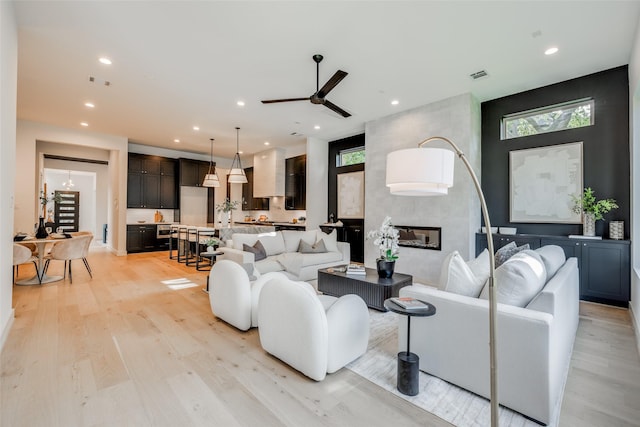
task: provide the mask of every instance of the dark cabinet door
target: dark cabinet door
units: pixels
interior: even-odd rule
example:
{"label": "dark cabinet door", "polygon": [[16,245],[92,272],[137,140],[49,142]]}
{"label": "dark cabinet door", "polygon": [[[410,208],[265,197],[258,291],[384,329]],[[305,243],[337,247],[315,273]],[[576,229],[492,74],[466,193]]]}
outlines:
{"label": "dark cabinet door", "polygon": [[188,159],[180,159],[179,167],[180,179],[180,186],[198,186],[198,179],[199,174],[197,161],[192,160]]}
{"label": "dark cabinet door", "polygon": [[142,163],[143,168],[142,173],[156,175],[160,175],[161,169],[161,158],[157,156],[144,156]]}
{"label": "dark cabinet door", "polygon": [[143,155],[133,153],[129,153],[128,158],[128,171],[134,173],[142,173],[143,169]]}
{"label": "dark cabinet door", "polygon": [[175,176],[167,175],[160,175],[160,208],[165,209],[177,209],[177,189],[176,185]]}
{"label": "dark cabinet door", "polygon": [[198,177],[199,187],[200,185],[201,187],[205,177],[209,170],[209,162],[205,162],[201,161],[198,164]]}
{"label": "dark cabinet door", "polygon": [[141,227],[142,241],[142,246],[145,251],[156,249],[157,243],[156,226],[149,225]]}
{"label": "dark cabinet door", "polygon": [[349,225],[343,227],[345,240],[347,242],[350,244],[350,251],[351,261],[360,262],[364,262],[364,236],[363,227],[359,225]]}
{"label": "dark cabinet door", "polygon": [[154,175],[144,174],[142,179],[143,185],[143,208],[151,208],[155,209],[160,208],[160,185],[161,175]]}
{"label": "dark cabinet door", "polygon": [[615,243],[603,242],[583,242],[582,247],[582,266],[581,297],[588,300],[608,300],[629,302],[630,293],[630,261],[629,246]]}
{"label": "dark cabinet door", "polygon": [[138,173],[128,173],[127,198],[127,208],[142,208],[144,204],[143,201],[143,175]]}
{"label": "dark cabinet door", "polygon": [[129,225],[127,228],[127,252],[138,252],[143,250],[142,235],[141,231],[139,226]]}
{"label": "dark cabinet door", "polygon": [[177,163],[175,159],[166,158],[162,158],[160,161],[160,175],[174,176],[176,175]]}
{"label": "dark cabinet door", "polygon": [[254,178],[253,167],[244,169],[246,177],[248,182],[243,185],[242,193],[243,197],[242,204],[242,210],[269,210],[269,198],[253,198],[253,182]]}
{"label": "dark cabinet door", "polygon": [[286,159],[285,184],[285,210],[302,210],[306,209],[306,154],[292,158]]}
{"label": "dark cabinet door", "polygon": [[156,234],[157,230],[155,225],[127,225],[127,252],[134,252],[151,251],[160,247],[158,244]]}

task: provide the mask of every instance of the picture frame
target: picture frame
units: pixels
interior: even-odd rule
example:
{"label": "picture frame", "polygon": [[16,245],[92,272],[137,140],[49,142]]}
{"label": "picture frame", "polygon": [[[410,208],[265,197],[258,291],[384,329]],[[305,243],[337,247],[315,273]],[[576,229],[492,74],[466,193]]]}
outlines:
{"label": "picture frame", "polygon": [[364,219],[364,171],[358,171],[356,172],[343,173],[337,175],[337,219]]}
{"label": "picture frame", "polygon": [[515,223],[554,223],[577,224],[582,223],[581,214],[573,212],[574,201],[572,196],[580,197],[583,190],[583,142],[572,142],[563,144],[509,151],[509,188],[510,222]]}

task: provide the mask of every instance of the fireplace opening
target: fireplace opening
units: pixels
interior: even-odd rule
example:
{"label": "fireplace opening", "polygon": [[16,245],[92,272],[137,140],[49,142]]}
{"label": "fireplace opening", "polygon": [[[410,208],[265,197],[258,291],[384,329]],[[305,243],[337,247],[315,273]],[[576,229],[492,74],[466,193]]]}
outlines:
{"label": "fireplace opening", "polygon": [[424,249],[437,250],[441,250],[441,227],[423,227],[413,226],[393,225],[399,232],[399,240],[398,245],[400,246]]}

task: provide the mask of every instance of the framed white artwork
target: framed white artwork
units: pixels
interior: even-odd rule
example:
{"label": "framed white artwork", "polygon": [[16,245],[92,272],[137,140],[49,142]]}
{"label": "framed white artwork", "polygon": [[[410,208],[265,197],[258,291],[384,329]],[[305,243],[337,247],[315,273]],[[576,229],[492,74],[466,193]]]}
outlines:
{"label": "framed white artwork", "polygon": [[337,175],[337,219],[364,219],[364,171],[345,173]]}
{"label": "framed white artwork", "polygon": [[574,204],[572,196],[581,197],[583,185],[583,142],[576,142],[550,146],[510,151],[510,173],[510,222],[549,223],[559,223],[578,224],[582,222],[581,215],[573,212],[572,208]]}

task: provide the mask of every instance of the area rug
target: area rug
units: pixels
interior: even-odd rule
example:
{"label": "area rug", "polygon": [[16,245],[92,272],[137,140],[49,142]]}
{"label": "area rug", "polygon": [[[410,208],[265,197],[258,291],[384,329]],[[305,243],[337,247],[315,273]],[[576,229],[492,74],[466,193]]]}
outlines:
{"label": "area rug", "polygon": [[[370,310],[370,320],[371,324],[369,346],[367,352],[358,359],[346,366],[350,370],[398,396],[427,411],[457,426],[464,427],[470,426],[477,427],[490,425],[490,401],[431,375],[421,372],[419,381],[420,385],[419,394],[415,396],[408,396],[399,392],[396,387],[396,380],[397,370],[396,358],[398,350],[397,331],[398,314],[390,312],[383,313]],[[520,427],[540,427],[537,423],[530,421],[522,415],[505,407],[499,407],[499,426]],[[549,425],[556,426],[557,420]]]}

